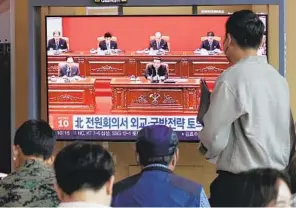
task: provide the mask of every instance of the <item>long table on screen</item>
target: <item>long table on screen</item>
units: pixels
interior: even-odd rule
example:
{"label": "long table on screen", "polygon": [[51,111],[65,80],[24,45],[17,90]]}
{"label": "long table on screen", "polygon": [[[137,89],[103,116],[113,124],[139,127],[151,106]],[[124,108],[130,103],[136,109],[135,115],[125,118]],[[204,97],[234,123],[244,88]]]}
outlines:
{"label": "long table on screen", "polygon": [[71,52],[58,55],[48,55],[48,76],[58,76],[58,64],[65,61],[67,56],[72,56],[75,62],[79,63],[80,72],[81,76],[90,77],[95,77],[95,87],[96,95],[99,96],[101,92],[107,91],[111,94],[110,82],[112,78],[123,77],[129,77],[133,75],[137,77],[143,77],[146,65],[152,61],[153,57],[160,57],[164,63],[168,64],[169,68],[169,77],[174,78],[195,78],[199,79],[203,78],[213,83],[219,75],[226,69],[229,67],[229,63],[225,55],[199,55],[192,52],[170,52],[164,55],[153,55],[141,54],[134,52],[126,52],[115,55],[102,55],[92,54],[83,51],[81,52]]}
{"label": "long table on screen", "polygon": [[187,79],[176,79],[174,83],[153,83],[143,78],[139,79],[141,80],[134,81],[127,78],[114,78],[111,80],[112,98],[112,113],[133,113],[140,112],[158,113],[158,115],[162,115],[165,113],[169,113],[196,114],[198,108],[199,102],[200,80],[191,78]]}
{"label": "long table on screen", "polygon": [[48,103],[49,113],[73,114],[79,114],[95,113],[96,107],[95,92],[95,88],[94,84],[96,79],[89,77],[86,78],[81,80],[71,80],[70,82],[66,82],[62,79],[50,79],[49,77],[48,84]]}

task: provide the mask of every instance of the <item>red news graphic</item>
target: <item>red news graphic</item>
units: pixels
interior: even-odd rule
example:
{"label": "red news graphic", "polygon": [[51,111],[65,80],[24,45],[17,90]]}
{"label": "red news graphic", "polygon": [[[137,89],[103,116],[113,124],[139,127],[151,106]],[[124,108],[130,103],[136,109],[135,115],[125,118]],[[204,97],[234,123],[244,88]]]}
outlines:
{"label": "red news graphic", "polygon": [[53,114],[49,115],[49,123],[53,129],[58,130],[73,130],[73,116],[71,115],[51,115]]}

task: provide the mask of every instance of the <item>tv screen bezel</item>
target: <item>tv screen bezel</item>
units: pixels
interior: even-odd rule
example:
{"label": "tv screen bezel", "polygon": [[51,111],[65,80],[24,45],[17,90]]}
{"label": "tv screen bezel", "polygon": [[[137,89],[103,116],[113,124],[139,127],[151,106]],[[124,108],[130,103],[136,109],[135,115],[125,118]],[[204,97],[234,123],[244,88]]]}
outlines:
{"label": "tv screen bezel", "polygon": [[[92,18],[104,18],[109,17],[107,18],[123,17],[121,18],[130,17],[224,17],[228,17],[232,14],[198,14],[170,15],[156,15],[152,14],[154,15],[45,15],[44,22],[45,20],[45,36],[44,40],[45,48],[47,48],[48,41],[47,38],[47,18],[51,17],[72,18],[79,18],[83,17]],[[99,139],[84,139],[83,137],[79,137],[71,139],[69,139],[57,138],[57,141],[62,142],[80,141],[101,142],[110,142],[114,143],[127,142],[135,142],[136,138],[132,136],[131,135],[132,139],[103,139],[105,140]],[[47,120],[49,123],[49,108],[48,103],[49,105],[48,88],[48,55],[46,52],[45,57],[46,55],[45,61],[46,59],[46,96],[47,100],[46,104],[47,108]],[[257,14],[257,16],[264,16],[266,19],[266,23],[265,27],[266,33],[266,41],[267,45],[266,50],[266,56],[268,59],[268,51],[269,47],[268,38],[268,14]],[[178,140],[182,143],[198,143],[201,141],[197,140],[191,140],[181,139],[183,140]],[[56,132],[60,130],[58,130],[52,129]]]}

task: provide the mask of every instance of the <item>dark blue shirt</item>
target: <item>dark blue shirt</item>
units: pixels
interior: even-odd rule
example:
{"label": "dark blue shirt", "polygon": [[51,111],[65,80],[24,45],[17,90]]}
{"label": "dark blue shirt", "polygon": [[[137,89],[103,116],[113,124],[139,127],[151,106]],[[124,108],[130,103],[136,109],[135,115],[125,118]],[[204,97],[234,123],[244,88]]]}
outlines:
{"label": "dark blue shirt", "polygon": [[145,167],[141,173],[127,178],[115,184],[113,191],[112,207],[181,207],[210,207],[208,200],[201,185],[176,175],[170,170],[164,167],[153,167]]}

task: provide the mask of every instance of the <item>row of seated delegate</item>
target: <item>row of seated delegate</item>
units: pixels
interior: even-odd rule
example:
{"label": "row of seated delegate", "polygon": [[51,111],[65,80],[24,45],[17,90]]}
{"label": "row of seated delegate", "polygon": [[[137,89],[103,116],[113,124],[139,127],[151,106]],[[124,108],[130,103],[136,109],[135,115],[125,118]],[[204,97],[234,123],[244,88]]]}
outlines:
{"label": "row of seated delegate", "polygon": [[[168,65],[164,63],[162,63],[160,58],[155,58],[154,57],[153,62],[147,64],[144,76],[147,79],[151,81],[163,81],[167,79],[168,79],[168,75],[169,71],[168,69]],[[80,74],[79,65],[75,63],[72,57],[68,57],[66,63],[61,63],[59,66],[59,72],[58,76],[66,78],[67,77],[75,77],[80,76]]]}
{"label": "row of seated delegate", "polygon": [[[169,51],[171,47],[170,44],[170,37],[168,36],[163,36],[160,32],[156,32],[154,36],[150,36],[150,41],[149,45],[146,49],[153,50],[162,50]],[[61,33],[59,31],[55,31],[53,34],[53,38],[48,41],[47,49],[50,50],[65,50],[69,51],[70,50],[69,43],[69,38],[60,36]],[[221,50],[220,42],[221,38],[220,37],[216,37],[214,33],[212,32],[208,32],[206,37],[201,37],[201,41],[202,41],[199,48],[197,49],[203,49],[211,51],[217,50]],[[97,40],[98,42],[97,49],[102,50],[114,50],[119,49],[117,41],[117,37],[113,37],[111,33],[104,33],[106,34],[102,37],[98,37]]]}

